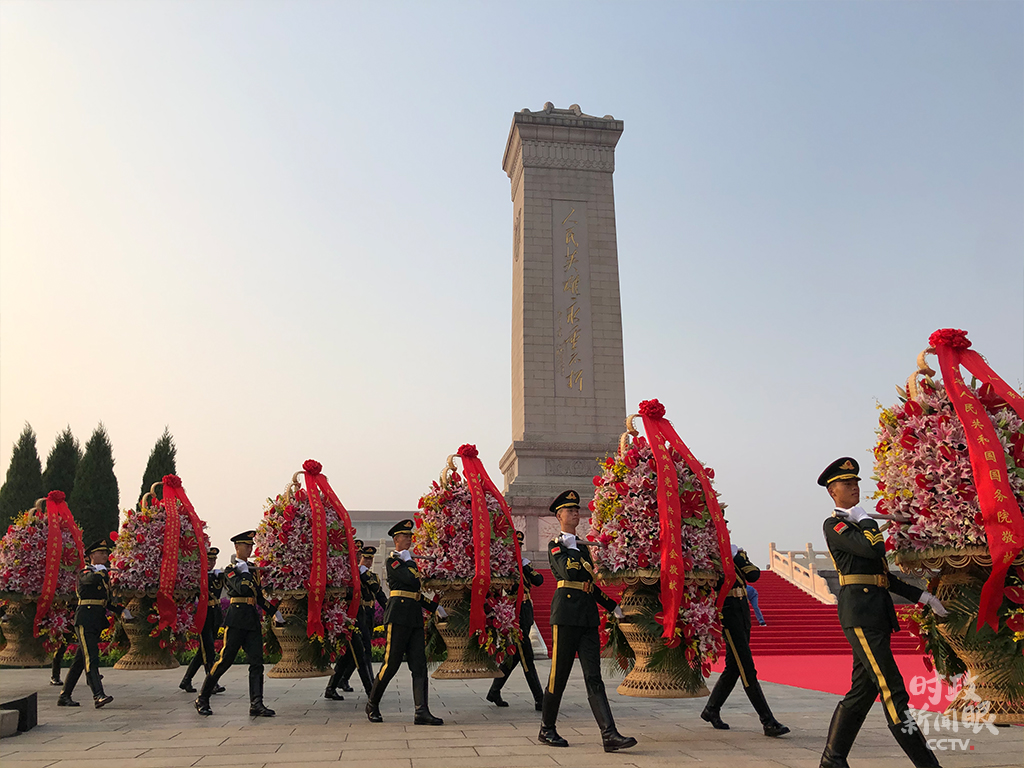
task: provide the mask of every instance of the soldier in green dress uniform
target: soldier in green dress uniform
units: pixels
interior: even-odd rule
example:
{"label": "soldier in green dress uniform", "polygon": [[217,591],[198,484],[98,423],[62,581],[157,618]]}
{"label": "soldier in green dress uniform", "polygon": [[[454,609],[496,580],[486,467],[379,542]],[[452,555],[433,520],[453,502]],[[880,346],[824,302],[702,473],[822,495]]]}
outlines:
{"label": "soldier in green dress uniform", "polygon": [[386,606],[387,600],[376,576],[371,570],[376,548],[365,546],[361,540],[355,539],[360,555],[361,604],[356,615],[356,629],[349,641],[348,652],[336,663],[335,670],[325,690],[324,697],[330,700],[343,700],[343,696],[337,693],[338,689],[349,693],[353,690],[348,682],[353,671],[357,671],[365,691],[369,695],[373,681],[371,645],[375,604]]}
{"label": "soldier in green dress uniform", "polygon": [[725,599],[721,612],[724,638],[726,643],[726,665],[709,697],[708,701],[700,716],[716,729],[728,730],[730,726],[721,720],[720,709],[734,688],[737,679],[741,680],[745,693],[759,716],[765,736],[778,737],[790,732],[789,728],[778,722],[773,715],[758,681],[750,646],[751,620],[746,588],[747,583],[757,581],[760,577],[760,569],[750,561],[745,550],[733,545],[732,550],[735,573],[735,580]]}
{"label": "soldier in green dress uniform", "polygon": [[551,621],[553,629],[553,645],[551,670],[542,703],[542,723],[538,739],[542,743],[558,747],[567,747],[569,743],[556,732],[555,725],[561,700],[575,657],[579,656],[590,705],[601,731],[604,750],[610,752],[631,747],[637,744],[636,738],[622,736],[616,729],[601,676],[598,604],[621,619],[623,613],[616,603],[595,585],[593,561],[587,545],[577,539],[576,532],[579,521],[579,493],[568,489],[558,496],[549,507],[561,525],[561,534],[548,544],[550,568],[558,583],[552,602]]}
{"label": "soldier in green dress uniform", "polygon": [[264,679],[262,627],[257,605],[265,611],[273,610],[264,597],[257,569],[248,565],[254,544],[255,530],[250,530],[232,537],[236,552],[236,561],[225,570],[224,579],[230,602],[224,621],[225,632],[220,656],[205,679],[195,706],[200,715],[211,716],[210,697],[218,686],[219,679],[233,663],[239,650],[244,648],[249,666],[250,717],[270,717],[277,714],[263,703]]}
{"label": "soldier in green dress uniform", "polygon": [[105,694],[99,669],[99,652],[98,645],[102,631],[108,628],[107,611],[121,612],[122,618],[130,620],[131,614],[124,607],[110,604],[109,557],[112,548],[110,538],[104,538],[90,545],[84,552],[91,563],[79,571],[76,589],[78,604],[74,620],[74,634],[79,647],[74,660],[68,672],[57,705],[64,707],[76,707],[80,705],[71,698],[83,670],[93,695],[95,708],[101,708],[113,701],[113,697]]}
{"label": "soldier in green dress uniform", "polygon": [[[223,571],[214,567],[220,550],[214,546],[207,549],[208,580],[208,605],[205,621],[200,634],[198,651],[191,661],[179,686],[181,690],[191,693],[197,691],[191,683],[201,664],[208,676],[216,659],[215,648],[215,640],[223,618],[221,608],[220,597],[224,584]],[[224,692],[224,688],[218,685],[212,693]]]}
{"label": "soldier in green dress uniform", "polygon": [[[524,558],[522,562],[524,594],[519,614],[519,625],[523,635],[516,652],[500,666],[502,677],[494,679],[486,698],[499,707],[508,707],[501,695],[501,691],[516,666],[522,662],[524,674],[534,698],[536,711],[541,711],[544,692],[536,668],[533,650],[529,636],[530,630],[534,623],[534,608],[530,593],[531,587],[543,584],[544,576],[532,568],[530,560]],[[520,531],[516,531],[520,546],[524,540],[524,534]],[[517,588],[509,589],[510,596],[517,594]]]}
{"label": "soldier in green dress uniform", "polygon": [[390,594],[383,618],[387,633],[384,662],[372,686],[365,710],[370,722],[383,722],[379,704],[388,684],[397,672],[404,656],[411,672],[415,710],[414,725],[443,725],[443,719],[432,716],[427,703],[428,687],[423,610],[438,611],[438,602],[429,600],[420,593],[421,583],[415,561],[411,554],[413,523],[412,519],[404,519],[387,531],[393,539],[395,549],[389,555],[386,561],[386,576]]}
{"label": "soldier in green dress uniform", "polygon": [[891,634],[900,628],[889,591],[928,606],[939,616],[946,616],[946,610],[937,598],[889,573],[883,536],[876,522],[859,505],[859,463],[851,457],[843,457],[831,463],[818,477],[818,484],[826,488],[832,498],[835,510],[823,523],[825,539],[839,576],[838,612],[841,625],[853,651],[852,687],[835,709],[820,766],[824,768],[848,768],[847,757],[854,741],[877,696],[881,696],[884,712],[893,736],[916,767],[930,767],[939,765],[925,738],[908,712],[909,700],[902,677],[891,650]]}

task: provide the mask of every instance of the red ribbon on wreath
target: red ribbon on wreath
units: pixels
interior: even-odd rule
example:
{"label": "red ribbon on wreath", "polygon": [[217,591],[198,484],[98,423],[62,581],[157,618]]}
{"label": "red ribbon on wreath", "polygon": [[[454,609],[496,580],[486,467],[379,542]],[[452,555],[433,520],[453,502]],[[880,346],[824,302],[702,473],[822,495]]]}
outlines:
{"label": "red ribbon on wreath", "polygon": [[353,527],[348,512],[329,484],[328,479],[322,473],[322,464],[310,458],[303,463],[304,478],[311,511],[311,526],[313,549],[308,591],[307,637],[322,637],[325,632],[322,619],[322,608],[326,592],[327,578],[327,533],[326,512],[321,495],[326,496],[345,528],[352,586],[352,596],[348,608],[348,615],[354,619],[361,603],[361,585],[358,568],[358,555],[355,550]]}
{"label": "red ribbon on wreath", "polygon": [[519,611],[524,595],[522,561],[521,551],[509,508],[502,494],[490,479],[474,445],[465,443],[457,451],[463,462],[463,474],[470,490],[474,549],[474,575],[472,588],[469,632],[471,638],[486,630],[485,602],[490,586],[490,556],[491,522],[486,500],[486,493],[490,493],[496,500],[509,523],[516,560],[520,576],[518,586],[515,615],[518,624]]}
{"label": "red ribbon on wreath", "polygon": [[63,551],[63,543],[62,534],[65,529],[71,533],[78,555],[78,569],[84,568],[84,549],[81,531],[75,522],[65,500],[65,494],[58,489],[50,492],[46,498],[46,515],[48,531],[44,577],[33,625],[33,636],[39,637],[39,624],[49,611],[55,597]]}
{"label": "red ribbon on wreath", "polygon": [[997,375],[977,352],[969,349],[971,344],[965,331],[957,329],[939,329],[930,336],[929,341],[938,358],[944,384],[965,431],[976,488],[992,562],[992,571],[982,588],[977,625],[978,629],[987,624],[995,630],[998,626],[998,608],[1002,601],[1005,575],[1014,560],[1024,547],[1024,518],[1008,481],[1005,453],[983,406],[961,377],[960,368],[965,367],[978,379],[992,388],[1020,417],[1024,419],[1024,399]]}
{"label": "red ribbon on wreath", "polygon": [[174,588],[177,576],[181,526],[179,508],[183,510],[192,528],[201,556],[197,558],[199,599],[191,632],[201,633],[206,617],[208,608],[207,549],[202,523],[185,492],[180,477],[172,474],[162,477],[163,495],[162,503],[165,513],[165,524],[162,559],[156,603],[159,615],[158,631],[175,626],[177,607],[174,598]]}
{"label": "red ribbon on wreath", "polygon": [[724,575],[724,580],[716,600],[716,606],[720,608],[735,579],[735,571],[726,523],[710,480],[704,468],[681,439],[669,421],[664,418],[665,408],[657,399],[640,402],[639,408],[648,441],[655,458],[658,484],[657,491],[660,531],[661,555],[661,589],[663,637],[668,645],[675,640],[675,629],[684,589],[684,566],[682,557],[681,526],[682,513],[676,468],[666,446],[666,442],[682,456],[689,469],[698,479],[709,511],[714,523]]}

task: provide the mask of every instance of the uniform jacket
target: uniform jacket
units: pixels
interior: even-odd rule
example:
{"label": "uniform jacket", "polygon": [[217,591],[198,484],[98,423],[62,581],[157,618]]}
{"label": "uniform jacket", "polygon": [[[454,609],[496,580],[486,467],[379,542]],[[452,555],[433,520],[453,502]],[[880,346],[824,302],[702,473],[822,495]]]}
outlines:
{"label": "uniform jacket", "polygon": [[124,606],[110,604],[109,570],[97,570],[89,565],[79,571],[77,579],[76,591],[79,601],[86,600],[102,600],[103,604],[91,605],[78,605],[75,616],[75,625],[83,627],[90,630],[101,631],[108,628],[107,611],[121,612]]}
{"label": "uniform jacket", "polygon": [[385,625],[392,624],[403,626],[422,626],[423,621],[422,610],[436,611],[438,602],[425,599],[421,594],[416,598],[394,595],[395,591],[419,593],[421,586],[418,570],[414,559],[406,561],[401,558],[397,551],[392,551],[386,561],[386,576],[389,590],[391,594],[387,602],[383,619]]}
{"label": "uniform jacket", "polygon": [[212,570],[207,573],[208,585],[208,599],[210,603],[208,606],[206,615],[205,626],[211,628],[215,631],[220,627],[223,621],[223,615],[220,602],[220,597],[224,586],[225,578],[223,573],[216,573]]}
{"label": "uniform jacket", "polygon": [[231,565],[223,572],[224,584],[229,598],[255,598],[256,604],[240,603],[231,603],[228,608],[224,620],[224,627],[261,631],[261,622],[257,609],[257,605],[265,611],[273,610],[264,598],[257,568],[251,566],[248,572],[244,573],[236,569],[235,565]]}
{"label": "uniform jacket", "polygon": [[760,578],[761,572],[759,568],[750,561],[745,551],[740,549],[733,558],[736,577],[731,589],[742,588],[745,594],[741,597],[726,596],[722,609],[723,624],[728,628],[745,626],[749,629],[750,624],[749,605],[745,590],[747,583],[754,582]]}
{"label": "uniform jacket", "polygon": [[575,588],[557,587],[552,600],[550,621],[552,625],[563,625],[593,627],[599,626],[598,604],[611,612],[618,606],[615,601],[603,593],[594,582],[594,570],[593,561],[587,545],[577,540],[578,549],[572,549],[564,545],[560,537],[550,541],[548,546],[550,567],[556,581],[588,582],[592,584],[589,591]]}
{"label": "uniform jacket", "polygon": [[365,573],[360,574],[361,590],[361,605],[357,617],[361,631],[366,632],[372,631],[374,625],[375,603],[386,608],[387,598],[384,593],[377,575],[368,569]]}
{"label": "uniform jacket", "polygon": [[893,632],[899,631],[899,626],[890,592],[894,592],[914,602],[919,600],[922,590],[888,573],[883,536],[873,518],[856,523],[831,516],[824,521],[823,528],[827,545],[836,568],[841,575],[865,574],[870,575],[888,574],[888,589],[873,585],[847,585],[840,588],[838,599],[838,612],[843,629],[858,627],[889,628]]}
{"label": "uniform jacket", "polygon": [[[532,587],[539,586],[544,583],[544,575],[533,569],[531,565],[524,565],[523,570],[523,582],[524,588],[523,601],[520,607],[519,616],[520,627],[524,634],[528,633],[534,622],[534,607],[530,592]],[[513,587],[506,591],[510,597],[514,599],[517,593],[517,589]]]}

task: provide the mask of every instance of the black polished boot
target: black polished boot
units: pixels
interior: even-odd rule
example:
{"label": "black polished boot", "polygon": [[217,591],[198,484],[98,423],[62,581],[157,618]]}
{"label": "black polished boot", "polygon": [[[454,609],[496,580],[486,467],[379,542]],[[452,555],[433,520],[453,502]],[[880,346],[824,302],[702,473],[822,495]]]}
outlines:
{"label": "black polished boot", "polygon": [[183,691],[191,693],[196,692],[196,690],[192,684],[192,679],[190,675],[186,675],[179,684],[179,688]]}
{"label": "black polished boot", "polygon": [[70,695],[62,692],[57,701],[57,706],[62,707],[77,707],[81,705],[72,699]]}
{"label": "black polished boot", "polygon": [[196,710],[200,715],[209,716],[213,714],[210,705],[209,697],[201,694],[194,702]]}
{"label": "black polished boot", "polygon": [[497,684],[501,678],[497,678],[486,695],[486,700],[493,703],[500,708],[507,707],[510,705],[501,697],[501,688]]}
{"label": "black polished boot", "polygon": [[776,720],[765,698],[759,683],[756,682],[745,690],[747,695],[759,717],[765,735],[771,737],[778,737],[790,733],[790,729]]}
{"label": "black polished boot", "polygon": [[820,768],[849,768],[847,757],[866,716],[866,712],[859,714],[848,711],[841,702],[837,706],[832,717],[825,746],[820,763]]}
{"label": "black polished boot", "polygon": [[544,690],[540,682],[536,668],[532,668],[524,673],[535,702],[535,707],[536,711],[542,711],[543,700],[544,694]]}
{"label": "black polished boot", "polygon": [[909,733],[905,730],[908,726],[901,724],[888,726],[897,742],[916,768],[941,768],[938,760],[928,746],[924,735],[919,728],[914,727]]}
{"label": "black polished boot", "polygon": [[613,752],[632,747],[638,743],[634,737],[624,737],[617,731],[606,694],[602,691],[587,697],[600,730],[604,749],[605,752]]}
{"label": "black polished boot", "polygon": [[[255,691],[250,686],[251,697],[249,713],[250,717],[272,717],[276,715],[275,711],[265,706],[263,702],[263,690],[264,680],[261,673],[256,681]],[[253,682],[253,675],[250,673],[250,681]]]}
{"label": "black polished boot", "polygon": [[715,729],[722,730],[729,730],[729,725],[723,721],[720,716],[720,710],[707,705],[700,714],[701,719],[711,724]]}
{"label": "black polished boot", "polygon": [[338,693],[336,688],[330,685],[325,688],[324,698],[328,700],[339,701],[343,701],[345,697]]}
{"label": "black polished boot", "polygon": [[556,697],[545,690],[542,702],[542,723],[538,738],[539,742],[557,747],[568,747],[569,743],[556,732],[555,725],[560,703],[560,697]]}
{"label": "black polished boot", "polygon": [[423,725],[440,726],[444,724],[443,719],[435,717],[430,713],[427,702],[428,686],[428,681],[426,677],[414,677],[412,681],[415,709],[414,724],[419,725]]}
{"label": "black polished boot", "polygon": [[113,697],[105,694],[101,691],[99,694],[94,696],[94,707],[99,709],[105,706],[113,701]]}
{"label": "black polished boot", "polygon": [[370,722],[375,723],[383,722],[383,718],[379,710],[379,705],[383,692],[383,688],[378,677],[374,682],[368,696],[368,700],[365,706],[365,712]]}

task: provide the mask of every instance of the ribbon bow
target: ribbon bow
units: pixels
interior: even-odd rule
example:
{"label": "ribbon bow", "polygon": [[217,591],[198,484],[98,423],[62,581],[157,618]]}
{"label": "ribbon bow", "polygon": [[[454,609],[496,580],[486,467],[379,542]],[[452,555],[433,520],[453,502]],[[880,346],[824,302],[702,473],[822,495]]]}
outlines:
{"label": "ribbon bow", "polygon": [[208,608],[207,549],[203,529],[204,525],[186,494],[180,477],[170,474],[162,477],[163,495],[162,503],[165,513],[165,523],[162,561],[156,602],[159,615],[158,630],[175,626],[177,608],[174,598],[174,588],[177,577],[181,528],[179,507],[183,510],[191,526],[202,556],[197,559],[199,599],[191,632],[201,633],[206,617]]}
{"label": "ribbon bow", "polygon": [[71,533],[77,552],[79,569],[84,568],[84,549],[81,531],[75,522],[65,500],[65,494],[59,490],[53,490],[46,496],[47,543],[43,584],[33,623],[33,636],[39,637],[39,623],[48,613],[55,597],[63,551],[62,531],[66,529]]}

